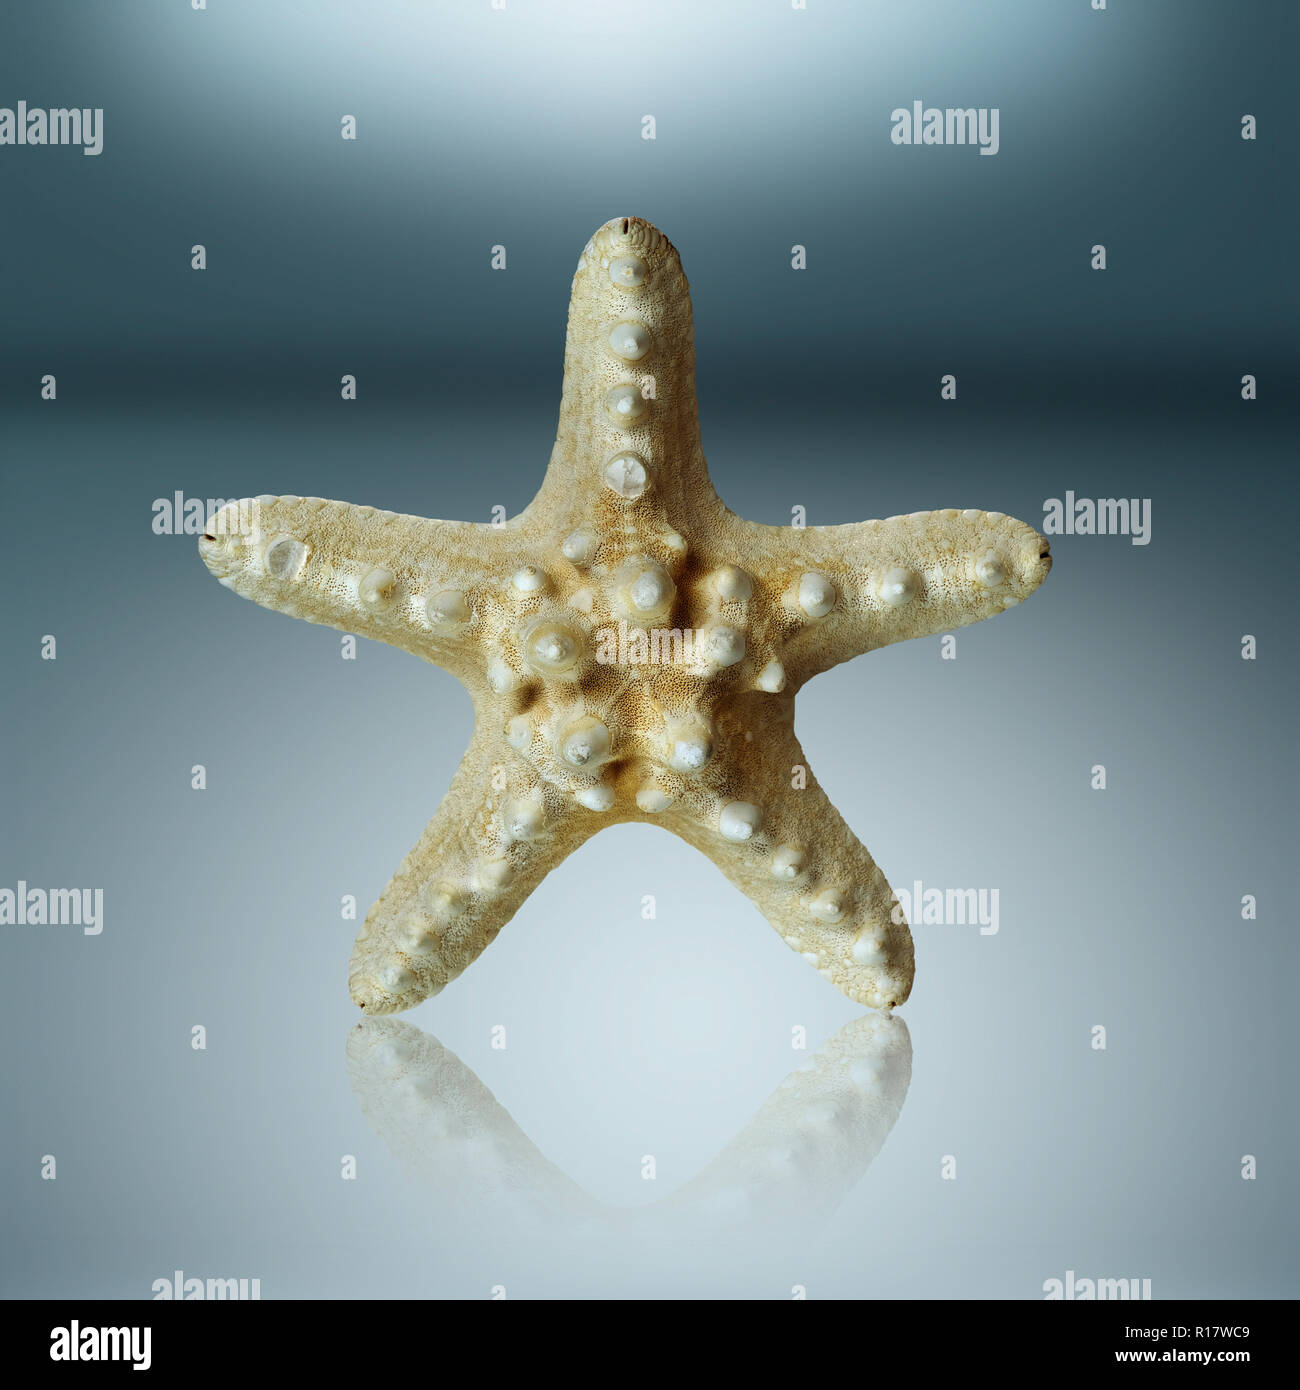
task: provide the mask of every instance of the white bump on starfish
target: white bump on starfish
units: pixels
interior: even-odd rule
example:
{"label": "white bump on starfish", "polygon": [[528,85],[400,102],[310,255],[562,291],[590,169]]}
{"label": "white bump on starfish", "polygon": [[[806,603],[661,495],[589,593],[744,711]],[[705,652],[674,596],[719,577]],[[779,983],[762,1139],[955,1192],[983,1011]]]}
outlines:
{"label": "white bump on starfish", "polygon": [[606,463],[603,476],[606,486],[625,501],[634,501],[641,497],[645,491],[648,483],[647,469],[642,459],[634,453],[624,451],[617,454]]}
{"label": "white bump on starfish", "polygon": [[871,991],[869,997],[873,1007],[882,1008],[889,1008],[899,1002],[903,989],[899,982],[891,975],[879,970],[876,974],[876,982],[875,989]]}
{"label": "white bump on starfish", "polygon": [[978,561],[975,568],[976,576],[982,586],[990,589],[1003,587],[1007,580],[1006,569],[995,552],[990,549]]}
{"label": "white bump on starfish", "polygon": [[444,590],[429,596],[425,605],[426,615],[435,630],[444,635],[456,635],[461,627],[468,621],[471,615],[463,592],[459,590]]}
{"label": "white bump on starfish", "polygon": [[378,982],[383,989],[393,994],[402,994],[414,983],[414,977],[409,970],[396,965],[392,965],[380,970],[378,977]]}
{"label": "white bump on starfish", "polygon": [[833,888],[824,890],[816,895],[809,904],[809,910],[820,920],[830,923],[837,923],[843,919],[848,901],[846,895],[842,890]]}
{"label": "white bump on starfish", "polygon": [[668,809],[674,804],[675,798],[663,788],[654,784],[641,787],[636,794],[636,804],[644,812],[652,814],[659,814]]}
{"label": "white bump on starfish", "polygon": [[491,894],[499,891],[509,885],[515,877],[515,868],[507,858],[484,860],[476,865],[474,871],[474,885],[479,892]]}
{"label": "white bump on starfish", "polygon": [[421,956],[433,954],[438,948],[438,936],[418,913],[412,912],[404,919],[398,934],[398,944],[403,951],[410,955]]}
{"label": "white bump on starfish", "polygon": [[542,591],[546,586],[546,576],[540,568],[530,565],[526,565],[516,570],[511,579],[514,590],[523,595],[529,595]]}
{"label": "white bump on starfish", "polygon": [[756,680],[756,684],[759,689],[771,693],[778,693],[783,690],[786,682],[786,673],[780,661],[773,659],[763,667]]}
{"label": "white bump on starfish", "polygon": [[708,630],[705,636],[704,649],[707,660],[721,668],[731,667],[741,661],[746,653],[746,639],[743,632],[728,626],[717,626]]}
{"label": "white bump on starfish", "polygon": [[524,656],[531,668],[540,674],[557,676],[571,671],[579,661],[583,653],[584,641],[582,633],[568,624],[552,620],[542,620],[529,627],[523,642]]}
{"label": "white bump on starfish", "polygon": [[800,607],[809,617],[818,618],[825,616],[834,607],[837,596],[834,584],[823,574],[816,572],[806,572],[800,576],[798,587],[798,602]]}
{"label": "white bump on starfish", "polygon": [[422,897],[426,908],[435,923],[445,926],[464,914],[469,907],[469,897],[460,887],[446,881],[436,881],[427,886]]}
{"label": "white bump on starfish", "polygon": [[595,552],[597,541],[589,531],[579,530],[569,534],[561,544],[561,550],[564,556],[576,565],[585,565],[589,563]]}
{"label": "white bump on starfish", "polygon": [[519,674],[501,657],[494,657],[489,662],[486,673],[488,685],[497,694],[507,694],[517,689],[520,682]]}
{"label": "white bump on starfish", "polygon": [[592,715],[584,715],[568,726],[561,737],[561,757],[570,766],[579,770],[595,770],[610,754],[611,742],[609,731],[604,722]]}
{"label": "white bump on starfish", "polygon": [[648,402],[634,383],[622,383],[608,390],[605,397],[605,409],[610,418],[618,425],[623,426],[637,422],[645,415]]}
{"label": "white bump on starfish", "polygon": [[622,321],[611,330],[609,341],[611,348],[619,357],[629,361],[637,361],[644,357],[649,350],[650,344],[649,334],[643,325],[629,321]]}
{"label": "white bump on starfish", "polygon": [[[794,734],[794,701],[787,696],[821,671],[888,643],[952,630],[1024,601],[1051,568],[1046,543],[1029,527],[995,513],[946,511],[807,530],[746,522],[724,506],[710,483],[699,436],[689,289],[672,243],[642,220],[625,217],[599,229],[573,283],[559,424],[543,488],[507,525],[431,520],[315,498],[259,497],[247,536],[215,524],[198,539],[201,557],[218,582],[264,606],[383,641],[451,670],[472,694],[475,728],[452,791],[359,929],[350,972],[354,998],[371,1013],[408,1008],[435,992],[482,951],[545,875],[604,823],[650,817],[673,807],[664,824],[708,854],[760,906],[778,932],[853,1000],[889,1008],[906,998],[914,973],[908,928],[891,920],[888,884],[816,782],[792,789],[789,769],[807,762]],[[440,919],[423,894],[427,883],[453,885],[466,903],[439,951],[403,953],[401,941]],[[719,833],[738,788],[764,811],[744,848]],[[809,910],[809,896],[839,886],[851,897],[853,918],[831,923]],[[610,659],[607,631],[624,620],[639,640]],[[529,801],[545,815],[538,833],[525,840],[518,805]],[[422,964],[398,990],[382,984],[383,970]],[[654,367],[654,391],[641,376],[641,347]],[[253,498],[226,506],[239,519]]]}
{"label": "white bump on starfish", "polygon": [[883,602],[892,607],[896,607],[904,603],[915,595],[917,590],[917,578],[911,571],[901,567],[891,567],[881,576],[878,591]]}
{"label": "white bump on starfish", "polygon": [[504,826],[507,836],[513,841],[527,841],[536,837],[543,829],[545,822],[545,810],[539,795],[515,799],[504,812]]}
{"label": "white bump on starfish", "polygon": [[668,572],[659,562],[643,556],[634,558],[623,565],[616,576],[614,600],[616,609],[631,622],[639,626],[650,624],[665,616],[675,595],[676,586]]}
{"label": "white bump on starfish", "polygon": [[771,863],[771,874],[778,879],[789,880],[798,876],[806,866],[807,858],[803,848],[790,844],[780,844],[774,853]]}
{"label": "white bump on starfish", "polygon": [[358,598],[366,607],[376,609],[388,606],[395,597],[397,583],[395,574],[387,567],[376,567],[367,571],[358,584]]}
{"label": "white bump on starfish", "polygon": [[640,617],[664,611],[670,604],[675,591],[675,584],[662,566],[652,562],[637,569],[625,588],[626,599],[632,610]]}
{"label": "white bump on starfish", "polygon": [[851,949],[852,960],[860,965],[871,965],[882,963],[885,958],[883,933],[871,928],[864,928],[855,940]]}
{"label": "white bump on starfish", "polygon": [[719,832],[725,839],[735,842],[742,842],[751,838],[761,821],[761,812],[758,806],[750,802],[734,801],[722,806],[719,815]]}
{"label": "white bump on starfish", "polygon": [[290,580],[296,578],[308,559],[308,549],[301,541],[293,537],[281,536],[272,541],[267,547],[264,558],[264,566],[268,574],[277,579]]}
{"label": "white bump on starfish", "polygon": [[753,589],[751,578],[744,570],[735,565],[728,564],[719,569],[713,577],[714,586],[720,597],[726,602],[745,602],[751,598]]}
{"label": "white bump on starfish", "polygon": [[609,810],[614,805],[615,795],[612,787],[604,783],[598,783],[593,786],[580,789],[574,792],[574,799],[588,810],[602,812]]}
{"label": "white bump on starfish", "polygon": [[700,720],[686,720],[671,726],[668,735],[669,751],[668,764],[676,771],[687,773],[697,772],[707,764],[713,754],[713,736],[708,727]]}
{"label": "white bump on starfish", "polygon": [[608,268],[609,279],[619,289],[632,289],[640,287],[646,280],[647,268],[644,262],[635,257],[621,257],[611,261]]}

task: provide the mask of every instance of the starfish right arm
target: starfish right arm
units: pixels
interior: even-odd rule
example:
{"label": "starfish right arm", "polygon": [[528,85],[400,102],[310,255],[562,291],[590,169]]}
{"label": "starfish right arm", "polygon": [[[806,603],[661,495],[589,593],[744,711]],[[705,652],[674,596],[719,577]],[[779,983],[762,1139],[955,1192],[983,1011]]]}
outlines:
{"label": "starfish right arm", "polygon": [[944,633],[998,614],[1032,594],[1050,569],[1047,543],[1029,525],[999,513],[949,509],[852,524],[804,528],[763,526],[737,519],[730,524],[732,546],[741,554],[756,552],[763,556],[762,579],[775,594],[784,634],[778,649],[781,664],[795,689],[813,675],[870,650],[903,640]]}

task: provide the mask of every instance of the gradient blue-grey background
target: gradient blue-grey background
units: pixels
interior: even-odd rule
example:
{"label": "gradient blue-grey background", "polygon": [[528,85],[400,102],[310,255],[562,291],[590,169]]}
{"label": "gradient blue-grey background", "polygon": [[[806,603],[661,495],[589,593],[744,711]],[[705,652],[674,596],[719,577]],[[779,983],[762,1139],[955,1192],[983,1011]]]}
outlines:
{"label": "gradient blue-grey background", "polygon": [[[749,3],[317,3],[47,3],[0,19],[0,105],[104,107],[104,151],[0,147],[0,442],[5,530],[3,885],[103,887],[105,931],[3,926],[0,1293],[142,1297],[170,1273],[261,1278],[262,1296],[637,1296],[1038,1297],[1051,1277],[1150,1277],[1155,1298],[1297,1294],[1293,849],[1296,772],[1293,570],[1297,407],[1294,66],[1300,11],[1286,0],[1115,0],[1101,13],[1084,0]],[[1047,497],[1150,497],[1153,538],[1054,537],[1055,571],[1024,607],[959,634],[957,661],[941,661],[938,639],[889,648],[822,676],[801,695],[797,727],[813,768],[894,883],[998,889],[1000,932],[918,925],[912,1082],[893,1133],[832,1220],[789,1237],[649,1241],[620,1227],[538,1230],[500,1218],[493,1194],[432,1184],[368,1123],[346,1072],[348,893],[365,912],[436,807],[470,731],[470,702],[450,676],[371,642],[343,663],[337,634],[239,603],[203,570],[192,537],[153,534],[153,499],[299,492],[466,520],[519,510],[535,491],[553,440],[569,279],[587,236],[624,213],[650,218],[678,245],[693,290],[704,445],[719,492],[742,515],[823,524],[944,506],[999,508],[1040,526]],[[649,826],[598,835],[546,882],[466,977],[405,1018],[459,1055],[545,1155],[597,1201],[643,1205],[692,1178],[824,1039],[860,1012],[809,969],[702,857]],[[1001,151],[892,145],[889,112],[914,101],[999,108]],[[428,1162],[476,1171],[474,1145]]]}

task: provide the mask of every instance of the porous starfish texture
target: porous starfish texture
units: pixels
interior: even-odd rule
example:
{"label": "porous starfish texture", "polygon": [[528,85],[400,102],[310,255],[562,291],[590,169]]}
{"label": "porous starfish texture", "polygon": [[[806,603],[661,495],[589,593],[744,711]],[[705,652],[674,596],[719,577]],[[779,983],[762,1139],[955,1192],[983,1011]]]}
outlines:
{"label": "porous starfish texture", "polygon": [[476,712],[473,738],[442,805],[365,920],[351,954],[350,994],[371,1015],[406,1010],[437,992],[482,952],[545,875],[601,827],[628,821],[656,821],[705,853],[761,910],[785,941],[852,1000],[889,1009],[908,998],[915,969],[911,937],[884,876],[814,779],[794,733],[794,695],[811,676],[873,648],[966,625],[1020,603],[1049,571],[1047,544],[1032,528],[998,512],[944,510],[830,527],[778,527],[741,520],[713,490],[699,439],[689,289],[675,248],[650,223],[627,217],[605,224],[583,250],[572,285],[558,436],[545,477],[531,505],[503,525],[431,520],[316,498],[266,496],[231,504],[210,522],[199,552],[222,584],[266,607],[392,644],[452,671],[470,691]]}

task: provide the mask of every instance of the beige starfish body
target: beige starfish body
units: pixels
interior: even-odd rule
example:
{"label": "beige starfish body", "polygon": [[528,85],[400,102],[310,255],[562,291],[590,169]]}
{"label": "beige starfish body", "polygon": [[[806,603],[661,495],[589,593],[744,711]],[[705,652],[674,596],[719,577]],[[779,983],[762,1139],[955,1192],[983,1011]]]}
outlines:
{"label": "beige starfish body", "polygon": [[628,821],[656,821],[708,855],[760,909],[785,940],[852,1000],[887,1009],[907,999],[913,978],[912,938],[884,876],[812,777],[794,733],[794,694],[814,674],[877,647],[970,624],[1020,602],[1050,569],[1046,542],[1030,527],[996,512],[946,510],[832,527],[783,528],[744,521],[728,510],[712,487],[699,439],[690,294],[675,248],[649,223],[628,217],[605,224],[585,247],[572,285],[559,430],[547,474],[532,504],[504,525],[429,520],[321,499],[266,497],[231,505],[210,522],[199,551],[223,584],[266,607],[390,643],[452,671],[472,693],[476,722],[470,746],[439,810],[364,921],[349,967],[352,998],[371,1015],[408,1009],[441,989],[486,947],[542,878],[600,827]]}

